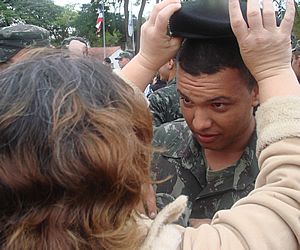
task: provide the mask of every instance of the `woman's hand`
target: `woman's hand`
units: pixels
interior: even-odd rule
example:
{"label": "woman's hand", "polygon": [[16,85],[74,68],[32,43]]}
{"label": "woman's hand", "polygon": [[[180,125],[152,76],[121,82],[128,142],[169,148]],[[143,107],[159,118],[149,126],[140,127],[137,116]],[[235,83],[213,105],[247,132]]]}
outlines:
{"label": "woman's hand", "polygon": [[247,14],[248,24],[244,21],[239,4],[239,0],[229,0],[229,10],[232,29],[238,41],[241,54],[246,65],[258,82],[270,77],[280,74],[291,67],[291,46],[290,39],[295,12],[294,0],[287,0],[287,6],[285,15],[279,27],[277,27],[275,14],[272,2],[272,0],[263,0],[263,10],[261,11],[258,0],[248,0],[247,7]]}
{"label": "woman's hand", "polygon": [[143,25],[141,29],[141,33],[140,50],[137,56],[139,59],[141,64],[145,67],[156,71],[171,58],[175,56],[181,44],[182,38],[170,37],[167,33],[167,29],[168,23],[170,18],[173,13],[180,9],[181,5],[179,0],[164,0],[164,1],[156,5],[152,11],[148,19]]}
{"label": "woman's hand", "polygon": [[167,34],[168,21],[173,13],[181,8],[180,0],[165,0],[155,6],[147,21],[142,26],[140,45],[140,50],[138,54],[124,67],[120,73],[120,75],[125,81],[130,82],[137,86],[142,91],[144,91],[146,87],[160,67],[170,59],[174,57],[180,47],[182,40],[181,38],[172,37]]}

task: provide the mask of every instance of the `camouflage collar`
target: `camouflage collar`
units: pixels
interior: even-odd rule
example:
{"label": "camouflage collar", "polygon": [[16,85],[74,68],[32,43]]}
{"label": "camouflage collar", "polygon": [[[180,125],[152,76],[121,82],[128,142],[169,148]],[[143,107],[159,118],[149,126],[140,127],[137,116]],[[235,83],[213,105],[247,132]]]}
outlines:
{"label": "camouflage collar", "polygon": [[174,84],[176,84],[176,77],[175,77],[167,82],[167,86]]}
{"label": "camouflage collar", "polygon": [[[221,171],[214,172],[207,170],[206,172],[207,190],[204,189],[201,193],[198,198],[209,195],[211,188],[216,189],[215,192],[217,192],[218,187],[211,187],[208,183],[220,183],[221,191],[233,189],[238,191],[239,190],[243,190],[252,183],[254,183],[256,178],[259,171],[257,159],[255,154],[256,150],[256,146],[257,136],[256,131],[254,131],[240,159],[236,163],[229,167]],[[207,169],[207,164],[200,166],[201,167]],[[218,180],[220,181],[216,181],[216,177]]]}

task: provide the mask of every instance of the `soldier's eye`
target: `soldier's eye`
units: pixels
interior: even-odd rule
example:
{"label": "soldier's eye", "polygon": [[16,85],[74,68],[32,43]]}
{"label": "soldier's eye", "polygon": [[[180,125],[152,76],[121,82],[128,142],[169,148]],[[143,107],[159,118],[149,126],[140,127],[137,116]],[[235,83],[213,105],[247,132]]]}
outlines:
{"label": "soldier's eye", "polygon": [[222,103],[213,103],[212,106],[215,110],[219,111],[223,111],[226,110],[226,104]]}
{"label": "soldier's eye", "polygon": [[188,105],[192,103],[190,99],[189,98],[185,96],[181,96],[180,98],[184,104]]}

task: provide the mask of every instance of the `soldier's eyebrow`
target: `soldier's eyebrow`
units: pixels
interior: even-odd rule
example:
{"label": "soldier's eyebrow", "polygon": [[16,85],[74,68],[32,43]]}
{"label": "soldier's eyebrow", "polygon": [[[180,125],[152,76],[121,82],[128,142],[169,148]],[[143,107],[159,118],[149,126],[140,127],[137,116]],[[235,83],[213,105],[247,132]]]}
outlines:
{"label": "soldier's eyebrow", "polygon": [[178,88],[177,90],[178,94],[182,97],[186,98],[190,98],[188,97],[182,93]]}
{"label": "soldier's eyebrow", "polygon": [[218,102],[227,101],[231,101],[233,100],[229,97],[223,96],[219,96],[206,100],[209,102]]}

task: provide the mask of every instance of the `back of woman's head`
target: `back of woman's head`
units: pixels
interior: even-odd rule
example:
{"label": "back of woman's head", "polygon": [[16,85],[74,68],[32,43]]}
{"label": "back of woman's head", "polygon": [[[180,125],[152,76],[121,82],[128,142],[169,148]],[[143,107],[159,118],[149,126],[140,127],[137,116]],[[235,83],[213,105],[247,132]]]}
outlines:
{"label": "back of woman's head", "polygon": [[145,101],[136,94],[133,89],[116,76],[112,75],[102,63],[86,58],[79,58],[63,54],[55,53],[51,55],[40,55],[21,62],[0,73],[0,170],[1,246],[5,249],[120,249],[132,248],[139,240],[129,218],[140,199],[141,185],[149,180],[149,163],[151,152],[151,140],[152,136],[151,119]]}

